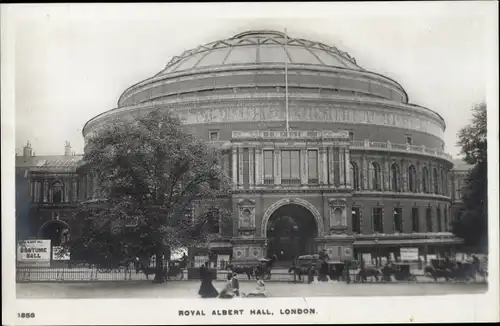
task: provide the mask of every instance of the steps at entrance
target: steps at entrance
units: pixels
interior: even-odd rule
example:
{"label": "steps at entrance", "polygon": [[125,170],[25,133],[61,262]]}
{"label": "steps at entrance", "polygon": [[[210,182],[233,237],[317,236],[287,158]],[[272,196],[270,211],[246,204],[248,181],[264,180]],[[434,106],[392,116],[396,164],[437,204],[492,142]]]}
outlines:
{"label": "steps at entrance", "polygon": [[292,267],[292,261],[281,261],[277,260],[279,261],[275,261],[273,265],[273,268],[284,268],[288,269],[291,265]]}

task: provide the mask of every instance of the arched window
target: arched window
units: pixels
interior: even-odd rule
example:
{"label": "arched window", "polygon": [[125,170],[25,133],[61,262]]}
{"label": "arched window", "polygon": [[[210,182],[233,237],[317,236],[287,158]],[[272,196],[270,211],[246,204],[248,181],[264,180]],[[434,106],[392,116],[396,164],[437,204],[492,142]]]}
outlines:
{"label": "arched window", "polygon": [[429,172],[427,168],[428,167],[423,167],[422,174],[422,188],[424,193],[428,193],[429,191]]}
{"label": "arched window", "polygon": [[395,192],[399,192],[400,190],[400,171],[399,167],[395,162],[391,167],[391,190]]}
{"label": "arched window", "polygon": [[52,202],[55,203],[61,203],[63,199],[62,197],[63,191],[63,187],[61,183],[62,182],[57,181],[52,184]]}
{"label": "arched window", "polygon": [[436,168],[433,168],[433,186],[434,194],[438,194],[439,192],[439,187],[438,172]]}
{"label": "arched window", "polygon": [[381,189],[380,166],[375,162],[371,162],[369,166],[368,177],[369,185],[369,189],[374,190],[381,190]]}
{"label": "arched window", "polygon": [[354,190],[358,190],[360,189],[359,182],[359,170],[357,164],[354,162],[350,162],[350,177],[352,184],[352,186]]}
{"label": "arched window", "polygon": [[408,188],[410,192],[415,192],[417,191],[416,182],[416,169],[414,165],[410,165],[408,168]]}

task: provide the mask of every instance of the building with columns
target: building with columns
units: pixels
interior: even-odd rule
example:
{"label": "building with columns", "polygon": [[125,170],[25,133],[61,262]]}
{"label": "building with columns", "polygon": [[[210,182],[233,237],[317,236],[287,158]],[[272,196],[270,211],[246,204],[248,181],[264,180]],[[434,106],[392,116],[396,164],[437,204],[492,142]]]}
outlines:
{"label": "building with columns", "polygon": [[77,206],[79,200],[78,196],[80,183],[78,179],[77,168],[80,164],[83,155],[77,155],[73,152],[69,143],[65,142],[64,155],[36,155],[29,142],[24,146],[22,155],[16,155],[16,239],[51,239],[53,245],[58,245],[68,237],[70,229],[68,225]]}
{"label": "building with columns", "polygon": [[[221,40],[198,46],[175,57],[157,74],[128,88],[120,97],[116,108],[98,115],[86,123],[82,134],[86,140],[109,120],[117,118],[133,120],[137,115],[155,109],[170,110],[181,116],[188,131],[219,147],[224,157],[223,167],[232,179],[232,198],[228,204],[233,212],[232,224],[224,228],[214,227],[214,239],[207,248],[198,248],[194,254],[207,251],[236,260],[255,260],[275,253],[280,260],[286,261],[297,255],[313,253],[325,248],[332,260],[352,259],[366,253],[378,258],[393,253],[397,256],[401,247],[419,248],[421,255],[449,250],[462,243],[449,232],[454,200],[454,179],[452,157],[444,152],[443,136],[446,125],[442,117],[430,109],[410,103],[408,95],[399,83],[389,78],[362,68],[353,57],[337,48],[315,41],[290,37],[275,31],[249,31]],[[62,184],[63,204],[98,198],[98,192],[92,176],[81,173]],[[49,182],[49,193],[44,182],[33,192],[37,207],[43,207],[46,193],[53,197],[54,184]],[[32,171],[33,181],[40,175]],[[73,192],[75,179],[78,193]],[[66,180],[61,171],[57,176]]]}

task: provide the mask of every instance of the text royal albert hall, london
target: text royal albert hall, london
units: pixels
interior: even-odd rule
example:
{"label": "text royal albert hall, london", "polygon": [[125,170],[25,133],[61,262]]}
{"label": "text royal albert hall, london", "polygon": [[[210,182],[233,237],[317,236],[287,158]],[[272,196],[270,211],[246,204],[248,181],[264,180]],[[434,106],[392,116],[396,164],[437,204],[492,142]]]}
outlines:
{"label": "text royal albert hall, london", "polygon": [[[82,129],[86,139],[108,121],[116,118],[131,119],[149,109],[172,110],[184,119],[186,129],[220,148],[223,153],[223,167],[232,180],[233,193],[225,204],[233,213],[232,223],[222,226],[214,223],[213,232],[217,235],[207,248],[191,248],[189,254],[198,265],[206,258],[214,262],[254,260],[273,254],[281,261],[289,261],[293,256],[315,253],[324,248],[332,260],[354,259],[368,253],[373,257],[385,257],[392,253],[397,256],[401,247],[418,248],[420,256],[453,250],[461,242],[449,232],[450,223],[461,211],[460,188],[467,167],[454,161],[444,150],[443,135],[446,123],[441,116],[430,109],[409,103],[408,95],[397,81],[361,68],[354,58],[336,47],[309,40],[290,37],[276,31],[248,31],[226,39],[198,46],[175,57],[157,74],[126,89],[119,99],[117,107],[92,118]],[[70,233],[68,222],[78,202],[99,199],[99,190],[94,178],[81,164],[82,155],[75,155],[67,142],[64,156],[35,156],[29,142],[22,154],[16,157],[17,239],[51,239],[54,245]],[[286,131],[287,110],[290,130]]]}

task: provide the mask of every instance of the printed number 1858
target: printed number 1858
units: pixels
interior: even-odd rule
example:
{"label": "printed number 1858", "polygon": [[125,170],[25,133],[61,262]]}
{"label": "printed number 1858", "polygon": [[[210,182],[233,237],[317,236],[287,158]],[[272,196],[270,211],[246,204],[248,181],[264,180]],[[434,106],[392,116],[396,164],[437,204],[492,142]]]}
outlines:
{"label": "printed number 1858", "polygon": [[31,312],[33,313],[18,313],[18,318],[35,318],[35,313]]}

